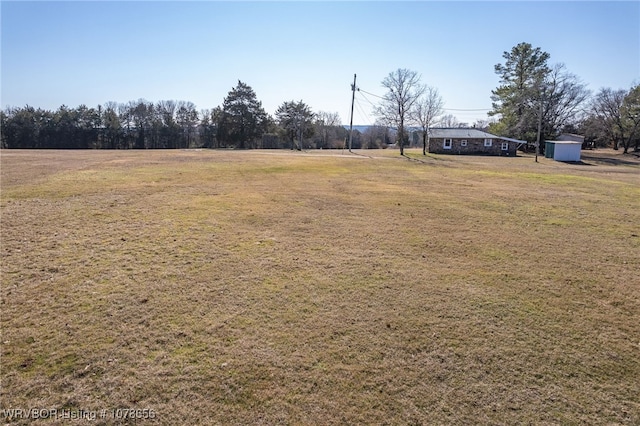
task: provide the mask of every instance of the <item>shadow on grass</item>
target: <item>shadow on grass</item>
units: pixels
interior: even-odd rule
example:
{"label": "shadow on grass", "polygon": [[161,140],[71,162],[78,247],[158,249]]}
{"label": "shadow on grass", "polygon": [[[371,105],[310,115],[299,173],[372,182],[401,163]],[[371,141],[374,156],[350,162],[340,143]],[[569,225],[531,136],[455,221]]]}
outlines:
{"label": "shadow on grass", "polygon": [[401,157],[405,158],[405,159],[423,164],[430,164],[434,162],[445,162],[449,161],[443,158],[435,157],[434,157],[430,155],[425,156],[421,156],[420,158],[407,155],[408,154],[401,154]]}
{"label": "shadow on grass", "polygon": [[[631,157],[627,158],[622,158],[606,156],[601,155],[587,154],[583,153],[582,155],[584,159],[579,162],[569,162],[566,164],[589,165],[597,165],[592,162],[618,166],[620,165],[629,166],[636,166],[640,167],[640,161],[635,160]],[[584,161],[585,159],[591,162],[590,164]]]}
{"label": "shadow on grass", "polygon": [[349,151],[349,155],[350,154],[366,158],[370,158],[370,159],[374,157],[367,155],[351,151]]}
{"label": "shadow on grass", "polygon": [[595,166],[596,164],[586,162],[582,160],[580,161],[558,161],[560,162],[569,165],[576,165],[591,166]]}

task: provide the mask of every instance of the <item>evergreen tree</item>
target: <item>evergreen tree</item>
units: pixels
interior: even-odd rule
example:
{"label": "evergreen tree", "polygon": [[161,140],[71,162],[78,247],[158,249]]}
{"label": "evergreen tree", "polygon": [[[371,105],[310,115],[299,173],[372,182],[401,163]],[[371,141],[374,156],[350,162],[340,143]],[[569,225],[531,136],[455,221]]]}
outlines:
{"label": "evergreen tree", "polygon": [[256,143],[267,130],[268,122],[268,117],[262,106],[261,102],[257,100],[256,94],[250,86],[238,80],[238,85],[232,89],[224,100],[222,108],[222,113],[219,119],[218,128],[218,133],[220,140],[226,143],[242,149],[256,147]]}
{"label": "evergreen tree", "polygon": [[294,150],[297,140],[297,149],[302,151],[304,138],[308,138],[314,134],[314,127],[312,121],[314,115],[308,105],[301,101],[297,102],[293,101],[289,101],[282,104],[277,110],[275,115],[281,128],[285,132],[287,139],[291,141],[291,149]]}
{"label": "evergreen tree", "polygon": [[547,64],[550,55],[537,47],[533,48],[531,44],[523,42],[513,47],[510,52],[503,52],[504,64],[495,64],[495,71],[500,77],[500,86],[492,91],[493,110],[489,112],[490,116],[498,115],[500,119],[498,124],[493,126],[492,130],[499,128],[500,134],[521,139],[535,140],[539,107],[531,101],[537,98],[544,80],[551,70]]}

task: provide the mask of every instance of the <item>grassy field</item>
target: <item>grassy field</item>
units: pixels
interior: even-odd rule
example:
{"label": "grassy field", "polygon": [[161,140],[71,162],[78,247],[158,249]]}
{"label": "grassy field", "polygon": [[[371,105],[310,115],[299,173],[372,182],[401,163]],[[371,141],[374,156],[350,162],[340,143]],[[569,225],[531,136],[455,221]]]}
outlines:
{"label": "grassy field", "polygon": [[[1,371],[0,408],[34,408],[107,413],[93,421],[51,419],[45,424],[129,424],[133,420],[114,419],[111,410],[121,408],[150,409],[156,418],[138,420],[138,424],[607,424],[640,425],[640,163],[634,157],[596,151],[583,153],[583,164],[563,164],[546,159],[436,156],[409,150],[407,159],[392,151],[329,152],[247,151],[1,151]],[[24,418],[11,420],[5,414],[4,423],[29,423]]]}

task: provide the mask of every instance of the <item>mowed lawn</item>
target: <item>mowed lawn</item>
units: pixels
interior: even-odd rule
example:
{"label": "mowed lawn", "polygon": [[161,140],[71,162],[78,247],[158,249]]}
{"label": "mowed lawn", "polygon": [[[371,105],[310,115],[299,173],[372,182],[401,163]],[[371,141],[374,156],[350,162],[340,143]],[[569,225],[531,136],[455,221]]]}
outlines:
{"label": "mowed lawn", "polygon": [[[404,159],[395,151],[213,151],[2,151],[1,156],[1,373],[0,408],[76,410],[149,409],[156,415],[137,424],[640,424],[640,163],[630,156],[595,151],[583,153],[583,164],[567,164],[525,156],[505,158],[422,155],[412,149]],[[99,419],[72,424],[114,424],[115,419]]]}

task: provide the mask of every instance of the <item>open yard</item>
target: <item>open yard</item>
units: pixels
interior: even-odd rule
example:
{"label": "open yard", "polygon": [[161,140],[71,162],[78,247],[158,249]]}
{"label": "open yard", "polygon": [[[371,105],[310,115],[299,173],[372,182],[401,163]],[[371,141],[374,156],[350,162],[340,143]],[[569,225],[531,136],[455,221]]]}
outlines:
{"label": "open yard", "polygon": [[[583,164],[567,164],[526,156],[507,158],[422,155],[410,149],[405,159],[395,151],[313,151],[2,151],[1,156],[1,271],[0,406],[4,423],[28,424],[25,414],[9,416],[7,409],[57,409],[45,424],[130,424],[123,416],[133,414],[139,424],[570,424],[640,424],[640,162],[634,157],[596,151],[583,153]],[[67,420],[74,413],[95,413],[96,420]]]}

